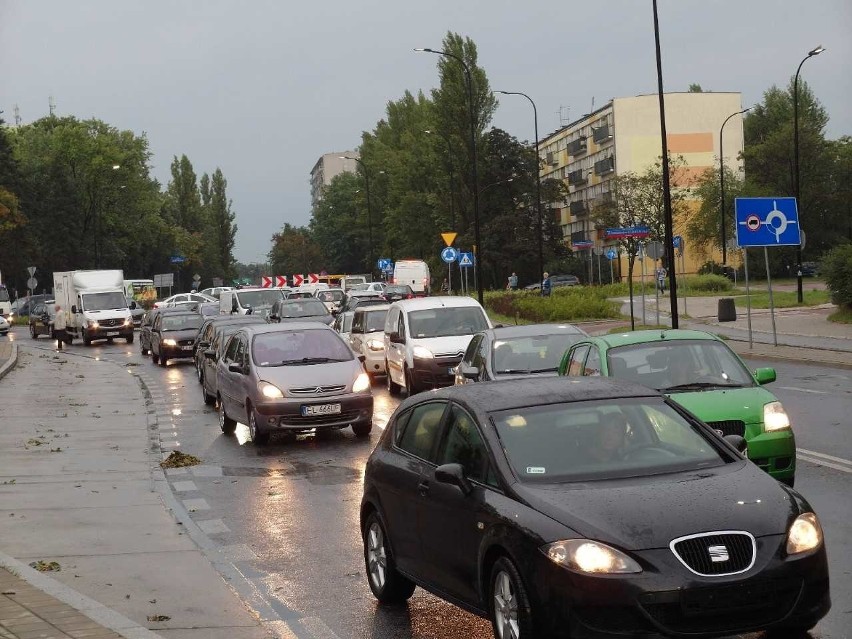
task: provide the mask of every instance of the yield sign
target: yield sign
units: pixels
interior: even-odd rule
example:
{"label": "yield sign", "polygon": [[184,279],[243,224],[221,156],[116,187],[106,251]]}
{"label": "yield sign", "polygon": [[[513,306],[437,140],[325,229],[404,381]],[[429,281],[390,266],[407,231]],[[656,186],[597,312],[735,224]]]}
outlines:
{"label": "yield sign", "polygon": [[273,278],[270,276],[262,276],[261,279],[261,287],[265,288],[269,288],[272,287],[273,283]]}
{"label": "yield sign", "polygon": [[278,275],[276,276],[275,277],[275,286],[278,287],[286,287],[287,285],[287,277]]}
{"label": "yield sign", "polygon": [[293,285],[296,286],[301,286],[304,282],[304,275],[300,274],[294,274],[293,277]]}
{"label": "yield sign", "polygon": [[457,232],[446,232],[440,233],[447,247],[451,246],[457,236]]}
{"label": "yield sign", "polygon": [[308,275],[309,283],[310,284],[315,284],[319,283],[319,275],[315,273],[311,273]]}

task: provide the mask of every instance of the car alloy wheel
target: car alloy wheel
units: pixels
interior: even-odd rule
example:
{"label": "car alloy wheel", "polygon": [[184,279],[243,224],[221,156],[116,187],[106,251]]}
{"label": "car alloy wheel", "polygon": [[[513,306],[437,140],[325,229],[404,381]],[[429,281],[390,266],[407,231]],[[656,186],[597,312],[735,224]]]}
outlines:
{"label": "car alloy wheel", "polygon": [[236,428],[236,422],[228,417],[225,411],[224,405],[220,397],[218,400],[218,411],[219,423],[221,431],[226,434],[230,434],[234,432]]}
{"label": "car alloy wheel", "polygon": [[31,338],[33,339],[37,339],[38,335],[36,332],[34,325],[30,324],[30,330]]}
{"label": "car alloy wheel", "polygon": [[384,534],[378,521],[374,519],[369,528],[367,534],[367,558],[369,577],[373,584],[378,590],[382,590],[385,584],[386,578],[387,557],[384,542]]}
{"label": "car alloy wheel", "polygon": [[256,445],[261,446],[269,442],[270,434],[267,432],[261,432],[258,428],[254,409],[249,406],[249,429],[251,441]]}
{"label": "car alloy wheel", "polygon": [[493,600],[495,625],[498,631],[499,639],[517,639],[519,635],[518,612],[514,589],[510,576],[504,571],[499,571],[496,576],[494,586]]}
{"label": "car alloy wheel", "polygon": [[383,604],[402,604],[411,597],[415,589],[415,584],[396,570],[393,559],[392,554],[387,542],[387,537],[380,515],[374,511],[366,519],[363,530],[363,547],[364,557],[369,586],[374,595]]}

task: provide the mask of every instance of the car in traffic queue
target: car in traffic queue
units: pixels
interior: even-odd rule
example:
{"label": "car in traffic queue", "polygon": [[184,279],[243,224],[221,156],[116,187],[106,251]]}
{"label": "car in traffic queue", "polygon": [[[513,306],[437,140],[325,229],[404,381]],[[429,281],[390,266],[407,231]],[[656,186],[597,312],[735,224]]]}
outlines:
{"label": "car in traffic queue", "polygon": [[338,313],[335,317],[332,327],[341,337],[345,343],[349,344],[349,335],[351,330],[352,322],[354,315],[354,311],[347,311],[342,313]]}
{"label": "car in traffic queue", "polygon": [[332,313],[339,310],[341,304],[345,297],[345,294],[343,290],[339,288],[328,288],[315,291],[315,297],[324,303],[329,312]]}
{"label": "car in traffic queue", "polygon": [[0,335],[7,336],[11,327],[9,320],[4,316],[0,315]]}
{"label": "car in traffic queue", "polygon": [[207,405],[215,405],[218,393],[217,367],[229,337],[243,326],[255,324],[266,324],[265,320],[257,316],[247,315],[249,316],[222,316],[221,319],[227,321],[214,321],[198,332],[203,338],[198,344],[196,355],[196,368],[201,389],[203,402]]}
{"label": "car in traffic queue", "polygon": [[268,319],[269,323],[277,323],[315,321],[329,326],[334,322],[334,317],[323,302],[311,296],[306,298],[290,298],[276,302],[269,314]]}
{"label": "car in traffic queue", "polygon": [[410,395],[426,389],[450,385],[455,383],[455,369],[461,360],[474,334],[493,327],[484,310],[475,299],[464,296],[437,296],[404,300],[393,303],[388,311],[384,333],[387,387],[390,394],[395,395],[404,387]]}
{"label": "car in traffic queue", "polygon": [[748,457],[757,465],[778,480],[793,487],[795,481],[796,459],[795,439],[790,420],[782,404],[764,385],[776,381],[776,371],[771,368],[759,368],[752,373],[738,356],[720,338],[706,332],[687,330],[645,330],[588,338],[575,344],[564,356],[559,368],[559,375],[584,376],[608,376],[641,384],[668,394],[676,402],[723,435],[735,434],[744,437],[748,444]]}
{"label": "car in traffic queue", "polygon": [[38,303],[33,306],[29,316],[29,331],[32,339],[36,339],[41,335],[45,335],[50,338],[54,338],[54,334],[53,327],[56,314],[55,305],[55,300],[47,300]]}
{"label": "car in traffic queue", "polygon": [[351,427],[357,437],[366,437],[372,430],[373,402],[370,381],[359,359],[330,327],[314,322],[295,322],[242,327],[231,336],[217,365],[219,420],[222,433],[233,433],[238,420],[247,423],[252,443],[264,446],[274,432],[291,434],[319,429],[339,429]]}
{"label": "car in traffic queue", "polygon": [[144,308],[142,308],[141,303],[135,300],[134,298],[125,296],[130,313],[134,328],[137,329],[141,328],[142,320],[146,312]]}
{"label": "car in traffic queue", "polygon": [[211,317],[206,317],[203,322],[197,333],[193,343],[193,357],[195,361],[196,369],[200,382],[203,365],[205,359],[202,352],[212,345],[215,330],[217,326],[226,325],[255,324],[265,322],[262,317],[250,315],[246,316],[226,315],[216,315]]}
{"label": "car in traffic queue", "polygon": [[414,293],[410,286],[406,284],[391,284],[386,286],[381,296],[390,303],[406,299],[411,299],[415,297]]}
{"label": "car in traffic queue", "polygon": [[197,313],[187,312],[185,313],[160,313],[154,320],[151,330],[151,355],[153,363],[166,367],[170,359],[191,359],[193,355],[193,345],[197,334],[203,322],[203,317]]}
{"label": "car in traffic queue", "polygon": [[742,456],[743,439],[733,434],[724,438],[667,396],[637,384],[613,379],[530,378],[457,386],[405,399],[393,414],[366,464],[360,518],[366,574],[370,589],[381,604],[403,604],[418,585],[444,599],[490,620],[497,639],[528,639],[546,637],[712,637],[772,629],[778,637],[799,637],[826,615],[831,606],[826,551],[820,521],[810,504],[795,490],[772,479]]}
{"label": "car in traffic queue", "polygon": [[203,289],[198,294],[206,295],[217,300],[219,299],[221,292],[233,290],[233,287],[226,286],[214,287]]}
{"label": "car in traffic queue", "polygon": [[171,307],[183,303],[190,303],[213,302],[217,301],[216,298],[200,293],[182,293],[173,295],[163,300],[160,300],[154,303],[153,308]]}
{"label": "car in traffic queue", "polygon": [[472,338],[464,355],[455,372],[455,385],[493,380],[505,380],[532,375],[556,376],[564,353],[575,343],[588,336],[579,328],[570,324],[533,324],[527,325],[499,327],[483,331]]}
{"label": "car in traffic queue", "polygon": [[356,355],[363,356],[363,361],[366,372],[371,376],[386,374],[385,361],[384,331],[389,305],[377,305],[355,309],[349,336],[349,346]]}
{"label": "car in traffic queue", "polygon": [[219,300],[220,308],[220,314],[241,315],[252,314],[267,317],[271,308],[276,302],[285,298],[285,294],[282,290],[275,288],[267,288],[253,287],[220,292]]}
{"label": "car in traffic queue", "polygon": [[152,351],[152,330],[154,322],[158,316],[162,314],[183,313],[193,313],[187,306],[194,303],[182,303],[175,306],[167,307],[152,308],[144,314],[139,331],[139,338],[140,352],[143,356],[150,355]]}
{"label": "car in traffic queue", "polygon": [[388,303],[379,291],[372,291],[365,290],[348,292],[346,297],[340,305],[339,312],[353,311],[359,306],[387,304]]}

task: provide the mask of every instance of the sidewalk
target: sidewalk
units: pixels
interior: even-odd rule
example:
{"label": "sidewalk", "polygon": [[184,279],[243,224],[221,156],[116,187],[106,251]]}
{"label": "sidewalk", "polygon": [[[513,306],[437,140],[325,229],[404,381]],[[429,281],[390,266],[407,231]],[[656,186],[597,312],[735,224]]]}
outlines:
{"label": "sidewalk", "polygon": [[[165,505],[166,496],[157,491],[165,484],[158,462],[162,459],[156,427],[149,431],[150,408],[132,368],[72,354],[21,346],[17,365],[0,383],[0,403],[3,407],[4,426],[0,433],[0,565],[21,577],[9,589],[26,594],[0,596],[0,639],[42,637],[35,631],[37,624],[52,623],[57,628],[47,637],[124,637],[128,639],[262,639],[269,636],[257,618],[227,584]],[[54,613],[69,614],[63,604],[93,620],[92,635],[80,628],[66,633]],[[40,561],[57,563],[59,571],[36,573],[28,564]],[[35,625],[23,632],[15,623],[22,618]]]}

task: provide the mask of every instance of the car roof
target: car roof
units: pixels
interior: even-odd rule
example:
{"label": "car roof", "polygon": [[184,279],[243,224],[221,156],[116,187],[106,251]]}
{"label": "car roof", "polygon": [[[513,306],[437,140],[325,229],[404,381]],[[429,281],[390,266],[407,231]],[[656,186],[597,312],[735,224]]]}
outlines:
{"label": "car roof", "polygon": [[206,322],[216,324],[241,324],[243,323],[248,324],[257,323],[262,320],[258,316],[250,315],[221,315],[219,316],[208,317]]}
{"label": "car roof", "polygon": [[[415,395],[412,400],[437,398],[457,400],[483,412],[492,412],[525,407],[567,402],[646,397],[663,397],[661,393],[641,385],[619,379],[603,377],[546,377],[534,376],[527,378],[519,378],[503,381],[493,381],[447,387],[436,391]],[[400,408],[418,402],[405,400]]]}
{"label": "car roof", "polygon": [[444,307],[476,307],[481,308],[476,300],[463,296],[434,296],[432,297],[427,297],[410,299],[397,301],[392,304],[407,312],[410,311],[423,310]]}
{"label": "car roof", "polygon": [[369,312],[382,311],[386,311],[390,308],[390,304],[378,304],[374,305],[366,305],[362,306],[360,305],[350,312],[362,312],[366,313]]}
{"label": "car roof", "polygon": [[678,329],[674,330],[670,329],[654,330],[641,330],[600,336],[595,338],[609,347],[613,347],[645,343],[685,340],[697,340],[718,341],[719,337],[703,331]]}
{"label": "car roof", "polygon": [[282,332],[288,332],[300,330],[317,329],[328,330],[334,332],[332,328],[318,321],[302,321],[298,322],[292,322],[282,323],[249,325],[241,329],[253,335]]}
{"label": "car roof", "polygon": [[490,329],[484,332],[491,334],[495,339],[544,335],[553,334],[585,335],[585,332],[576,326],[569,324],[542,323],[536,324],[513,326],[506,326],[498,328]]}

